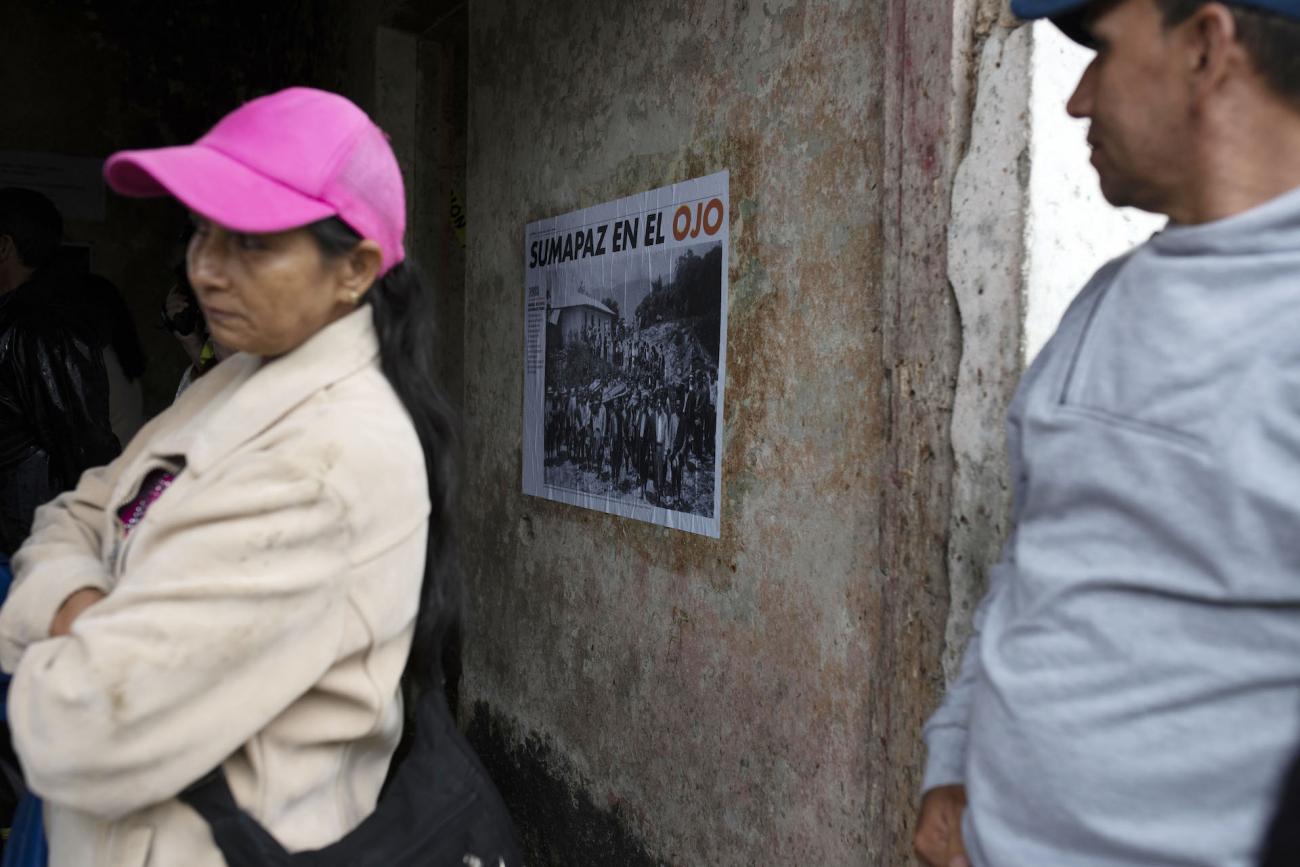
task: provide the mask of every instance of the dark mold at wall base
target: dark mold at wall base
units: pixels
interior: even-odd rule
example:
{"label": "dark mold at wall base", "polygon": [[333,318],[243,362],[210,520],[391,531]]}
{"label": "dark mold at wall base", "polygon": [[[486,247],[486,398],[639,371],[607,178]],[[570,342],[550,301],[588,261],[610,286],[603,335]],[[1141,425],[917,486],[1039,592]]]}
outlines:
{"label": "dark mold at wall base", "polygon": [[553,769],[563,767],[567,763],[538,736],[532,733],[520,744],[512,734],[516,727],[482,701],[475,703],[466,734],[500,790],[518,829],[528,867],[669,867],[668,863],[652,857],[629,829],[619,808],[606,809],[598,808],[589,794],[560,778]]}

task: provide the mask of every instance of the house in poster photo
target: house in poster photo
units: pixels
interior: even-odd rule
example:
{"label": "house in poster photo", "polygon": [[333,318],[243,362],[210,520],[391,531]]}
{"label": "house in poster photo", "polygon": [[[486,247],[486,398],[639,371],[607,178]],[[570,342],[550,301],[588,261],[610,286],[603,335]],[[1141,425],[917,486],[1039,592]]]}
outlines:
{"label": "house in poster photo", "polygon": [[578,338],[588,330],[608,332],[612,329],[617,314],[604,304],[579,291],[563,293],[548,299],[547,349],[560,349]]}

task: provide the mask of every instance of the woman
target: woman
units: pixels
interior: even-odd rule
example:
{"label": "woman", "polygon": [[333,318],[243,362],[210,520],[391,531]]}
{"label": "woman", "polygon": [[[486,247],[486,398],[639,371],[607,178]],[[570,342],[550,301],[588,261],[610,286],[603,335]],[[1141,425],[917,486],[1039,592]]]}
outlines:
{"label": "woman", "polygon": [[384,135],[356,106],[332,93],[296,88],[258,99],[236,110],[193,146],[118,153],[105,165],[108,184],[128,196],[173,195],[191,210],[197,228],[188,250],[188,274],[214,339],[238,351],[146,426],[112,465],[85,473],[77,489],[39,511],[32,536],[15,558],[16,584],[0,615],[0,665],[15,674],[10,694],[10,723],[30,784],[45,800],[53,867],[222,866],[205,822],[175,796],[214,767],[222,766],[238,801],[292,851],[322,846],[345,834],[372,810],[402,727],[402,671],[426,685],[439,681],[439,648],[458,611],[449,558],[450,421],[433,383],[431,300],[403,261],[404,197],[399,169]]}
{"label": "woman", "polygon": [[[233,353],[231,349],[212,340],[187,275],[187,266],[183,263],[177,268],[176,281],[165,296],[160,315],[162,327],[173,335],[184,352],[190,363],[183,372],[174,396],[179,397],[192,383]],[[186,247],[193,234],[193,227],[185,233]]]}

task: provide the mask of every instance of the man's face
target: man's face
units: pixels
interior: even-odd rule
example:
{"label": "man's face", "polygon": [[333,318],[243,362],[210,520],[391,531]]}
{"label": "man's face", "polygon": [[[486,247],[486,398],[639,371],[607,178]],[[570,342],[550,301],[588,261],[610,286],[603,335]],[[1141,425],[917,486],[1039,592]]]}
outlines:
{"label": "man's face", "polygon": [[1186,189],[1184,168],[1191,129],[1191,108],[1186,47],[1180,44],[1177,28],[1166,30],[1155,0],[1120,0],[1101,4],[1087,25],[1098,52],[1084,73],[1066,108],[1073,117],[1091,120],[1088,140],[1093,149],[1091,162],[1098,172],[1103,195],[1114,206],[1131,206],[1168,215],[1175,206],[1178,195]]}

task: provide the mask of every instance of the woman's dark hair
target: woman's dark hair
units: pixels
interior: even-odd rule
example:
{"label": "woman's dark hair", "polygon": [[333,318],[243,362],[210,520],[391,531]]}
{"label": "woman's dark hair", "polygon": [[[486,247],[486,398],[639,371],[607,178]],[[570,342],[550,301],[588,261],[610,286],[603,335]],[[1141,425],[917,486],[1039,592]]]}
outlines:
{"label": "woman's dark hair", "polygon": [[[454,500],[456,435],[454,416],[435,377],[435,325],[433,296],[410,262],[401,262],[389,270],[363,296],[372,309],[380,350],[380,367],[412,419],[424,453],[431,509],[425,571],[414,637],[405,678],[418,691],[442,685],[444,662],[457,660],[461,613],[460,575],[455,560],[452,505]],[[335,216],[307,226],[325,258],[340,257],[358,245],[361,236]]]}

